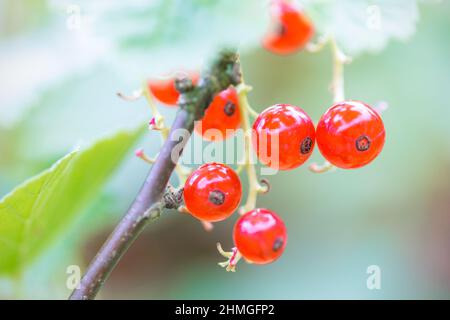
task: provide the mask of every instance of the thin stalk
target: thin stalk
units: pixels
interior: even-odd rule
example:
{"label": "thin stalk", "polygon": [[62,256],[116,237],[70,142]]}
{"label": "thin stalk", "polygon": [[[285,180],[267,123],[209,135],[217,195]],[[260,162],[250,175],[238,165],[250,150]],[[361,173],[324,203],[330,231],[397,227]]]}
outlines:
{"label": "thin stalk", "polygon": [[[162,141],[164,143],[168,139],[170,130],[165,124],[165,120],[163,115],[159,111],[152,95],[150,91],[146,82],[142,83],[142,92],[150,108],[155,121],[156,126],[160,132]],[[184,185],[185,182],[190,172],[190,170],[179,164],[177,164],[175,168],[176,173],[179,181],[180,186]]]}
{"label": "thin stalk", "polygon": [[254,163],[251,162],[252,148],[252,129],[249,117],[251,108],[248,100],[247,95],[251,88],[243,82],[237,87],[238,94],[240,111],[242,119],[242,127],[244,131],[244,162],[242,165],[246,170],[249,185],[246,204],[240,208],[239,213],[243,214],[255,208],[258,193],[266,192],[266,188],[260,184],[258,180]]}
{"label": "thin stalk", "polygon": [[[333,98],[333,103],[337,103],[341,102],[345,100],[344,72],[344,65],[351,61],[350,57],[348,57],[342,52],[338,46],[336,41],[334,38],[330,38],[329,40],[331,44],[333,64],[333,73],[331,85],[332,96]],[[323,173],[331,171],[336,168],[328,161],[326,161],[322,164],[313,163],[309,166],[309,170],[315,173]]]}

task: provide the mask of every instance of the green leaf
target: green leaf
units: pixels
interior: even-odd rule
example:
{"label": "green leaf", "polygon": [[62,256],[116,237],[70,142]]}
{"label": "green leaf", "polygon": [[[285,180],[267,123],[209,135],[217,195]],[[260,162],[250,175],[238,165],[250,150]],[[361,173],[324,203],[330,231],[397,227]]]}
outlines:
{"label": "green leaf", "polygon": [[114,171],[119,166],[130,149],[141,135],[144,129],[140,128],[131,132],[120,132],[111,137],[100,140],[86,150],[80,151],[73,151],[58,161],[49,169],[23,183],[0,201],[0,274],[15,274],[19,272],[50,244],[74,219],[95,198]]}
{"label": "green leaf", "polygon": [[354,56],[365,51],[375,52],[384,49],[390,39],[405,40],[414,34],[419,16],[416,0],[363,0],[359,1],[349,0],[342,0],[338,1],[330,0],[305,0],[306,10],[313,20],[316,27],[320,33],[326,33],[335,37],[338,43],[344,52]]}

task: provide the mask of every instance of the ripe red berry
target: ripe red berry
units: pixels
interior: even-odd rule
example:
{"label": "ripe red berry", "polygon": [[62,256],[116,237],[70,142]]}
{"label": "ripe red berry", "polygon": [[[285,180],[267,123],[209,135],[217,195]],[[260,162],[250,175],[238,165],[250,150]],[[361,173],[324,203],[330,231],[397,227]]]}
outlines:
{"label": "ripe red berry", "polygon": [[245,259],[257,264],[265,264],[273,262],[280,257],[284,250],[287,240],[287,231],[284,223],[278,215],[267,209],[254,209],[243,215],[237,222],[234,228],[234,241],[238,250]]}
{"label": "ripe red berry", "polygon": [[[212,102],[206,110],[204,117],[201,122],[196,125],[195,130],[198,134],[202,135],[205,140],[214,141],[224,140],[233,134],[233,131],[226,129],[236,129],[240,126],[241,116],[238,101],[238,96],[235,88],[231,87],[224,90],[215,96]],[[217,129],[216,133],[212,131],[206,132],[211,129]],[[219,131],[221,135],[218,135]]]}
{"label": "ripe red berry", "polygon": [[260,161],[264,164],[275,169],[286,170],[296,168],[305,162],[309,157],[313,150],[315,142],[315,130],[311,119],[303,110],[298,107],[287,104],[278,104],[268,108],[261,113],[255,121],[253,125],[254,133],[254,144],[255,151]]}
{"label": "ripe red berry", "polygon": [[276,28],[266,36],[263,42],[263,46],[270,51],[277,54],[289,54],[303,48],[308,42],[314,34],[314,29],[310,20],[306,17],[304,13],[293,5],[285,0],[275,0],[271,6],[273,18],[276,24]]}
{"label": "ripe red berry", "polygon": [[345,101],[333,105],[321,118],[318,124],[316,133],[318,146],[322,154],[329,162],[338,167],[348,169],[361,167],[369,163],[376,158],[381,151],[383,147],[385,139],[385,129],[380,115],[368,105],[358,101]]}
{"label": "ripe red berry", "polygon": [[193,172],[188,178],[184,187],[184,198],[185,204],[188,210],[192,215],[201,220],[211,222],[220,221],[229,217],[235,210],[238,206],[240,202],[242,194],[242,189],[240,180],[238,176],[232,169],[225,165],[220,163],[209,163],[203,165]]}
{"label": "ripe red berry", "polygon": [[[179,97],[179,93],[176,89],[175,85],[175,81],[176,77],[175,78],[161,79],[152,79],[148,80],[149,90],[156,99],[161,102],[169,106],[175,106],[177,103]],[[196,73],[192,72],[187,74],[195,85],[198,81],[200,76]]]}

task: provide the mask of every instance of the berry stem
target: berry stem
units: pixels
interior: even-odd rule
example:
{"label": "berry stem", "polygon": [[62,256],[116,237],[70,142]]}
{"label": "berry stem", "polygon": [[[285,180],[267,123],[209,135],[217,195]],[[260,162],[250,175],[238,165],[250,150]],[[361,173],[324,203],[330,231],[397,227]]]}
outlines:
{"label": "berry stem", "polygon": [[242,118],[242,127],[244,131],[244,161],[242,165],[246,170],[248,178],[248,182],[249,186],[246,204],[240,208],[239,212],[241,215],[255,208],[258,193],[265,193],[267,188],[259,183],[254,165],[251,160],[252,152],[252,130],[249,118],[251,108],[247,96],[252,88],[244,83],[243,79],[241,83],[237,88],[240,110]]}
{"label": "berry stem", "polygon": [[[344,64],[347,64],[351,62],[351,58],[345,55],[339,47],[334,37],[329,37],[328,40],[331,45],[333,61],[333,74],[332,79],[331,88],[333,99],[333,103],[337,103],[341,102],[345,100],[344,70]],[[324,173],[329,171],[335,168],[330,162],[326,161],[322,165],[316,164],[318,163],[313,163],[309,166],[309,170],[315,173]]]}
{"label": "berry stem", "polygon": [[253,118],[257,118],[259,115],[259,113],[252,108],[248,102],[247,104],[247,108],[249,115],[253,117]]}
{"label": "berry stem", "polygon": [[136,90],[130,95],[123,94],[122,92],[117,92],[117,96],[126,101],[135,101],[142,97],[143,94],[143,90],[141,89],[137,89],[139,90]]}
{"label": "berry stem", "polygon": [[335,168],[330,162],[326,161],[321,165],[317,164],[318,163],[313,163],[309,166],[309,170],[315,173],[323,173],[328,172]]}
{"label": "berry stem", "polygon": [[[168,139],[170,130],[165,124],[165,119],[159,111],[156,104],[154,99],[150,91],[146,82],[142,83],[142,93],[145,97],[147,101],[150,108],[155,121],[155,127],[160,131],[161,137],[163,143]],[[177,163],[175,169],[179,182],[179,186],[183,186],[186,180],[190,173],[190,169],[183,166]]]}
{"label": "berry stem", "polygon": [[321,36],[316,43],[309,42],[306,46],[306,50],[311,53],[316,53],[322,50],[327,44],[330,40],[330,38],[327,34],[322,36]]}
{"label": "berry stem", "polygon": [[202,221],[200,221],[205,231],[210,232],[214,229],[214,227],[213,223],[206,221],[200,220]]}
{"label": "berry stem", "polygon": [[333,102],[337,103],[345,100],[344,75],[344,64],[350,62],[350,60],[340,49],[337,44],[335,39],[331,37],[331,43],[333,59],[333,77],[331,87],[333,95]]}
{"label": "berry stem", "polygon": [[233,247],[230,252],[228,252],[224,251],[220,243],[217,243],[217,249],[221,255],[227,259],[226,261],[218,263],[218,265],[224,268],[226,268],[226,271],[231,272],[235,272],[237,263],[239,262],[242,257],[242,256],[235,246]]}
{"label": "berry stem", "polygon": [[[152,94],[151,93],[146,82],[144,82],[141,88],[135,91],[130,95],[126,95],[120,92],[117,92],[117,95],[121,98],[126,101],[135,101],[144,96],[151,110],[153,118],[151,122],[151,126],[153,130],[157,130],[160,132],[163,144],[167,140],[170,130],[165,124],[164,118],[158,109]],[[180,186],[184,184],[191,171],[190,169],[179,164],[177,164],[175,170],[178,177],[179,182]],[[135,154],[149,164],[153,164],[156,161],[143,153]]]}
{"label": "berry stem", "polygon": [[165,141],[155,162],[152,166],[148,175],[142,187],[128,211],[91,262],[81,280],[79,287],[73,291],[70,297],[71,300],[83,300],[94,299],[114,268],[134,241],[148,224],[157,220],[166,207],[174,207],[173,204],[166,203],[168,198],[179,198],[168,195],[168,182],[176,166],[178,159],[172,159],[172,151],[182,143],[184,148],[188,139],[180,140],[171,137],[174,131],[182,129],[192,133],[194,126],[194,121],[202,118],[206,109],[216,94],[232,85],[237,85],[241,79],[239,70],[238,55],[233,51],[222,51],[211,66],[209,72],[204,74],[198,86],[194,87],[190,90],[181,94],[179,102],[180,108],[172,125],[168,137]]}
{"label": "berry stem", "polygon": [[139,158],[143,160],[145,162],[149,164],[153,164],[155,161],[155,159],[151,158],[145,154],[144,150],[143,149],[139,149],[135,151],[135,155]]}
{"label": "berry stem", "polygon": [[169,130],[165,125],[164,118],[159,111],[152,95],[149,90],[148,86],[146,82],[145,81],[142,85],[143,96],[144,95],[151,110],[153,116],[155,120],[155,124],[158,129],[161,130],[161,134],[163,138],[164,142],[166,140],[168,136]]}

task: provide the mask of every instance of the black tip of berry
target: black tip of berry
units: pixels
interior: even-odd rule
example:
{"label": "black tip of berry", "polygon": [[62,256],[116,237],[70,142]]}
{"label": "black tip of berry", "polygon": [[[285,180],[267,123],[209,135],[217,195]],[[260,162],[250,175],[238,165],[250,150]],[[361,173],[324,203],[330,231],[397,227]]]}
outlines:
{"label": "black tip of berry", "polygon": [[224,203],[225,199],[225,195],[222,191],[218,190],[214,190],[210,192],[208,198],[209,202],[213,203],[215,205],[221,205]]}
{"label": "black tip of berry", "polygon": [[313,143],[311,138],[310,137],[306,137],[302,142],[301,145],[300,150],[302,154],[307,154],[311,151],[312,147],[312,143]]}
{"label": "black tip of berry", "polygon": [[227,116],[231,116],[235,113],[236,107],[236,105],[230,101],[229,101],[225,104],[224,108],[224,112]]}
{"label": "black tip of berry", "polygon": [[276,33],[280,36],[282,36],[286,34],[287,33],[287,29],[285,25],[281,24],[279,24],[276,28]]}
{"label": "black tip of berry", "polygon": [[368,136],[364,135],[362,135],[356,139],[355,144],[357,150],[360,151],[366,151],[370,148],[371,142],[371,141]]}
{"label": "black tip of berry", "polygon": [[276,252],[282,248],[284,243],[284,238],[280,236],[281,237],[277,237],[274,242],[272,248],[274,252]]}

